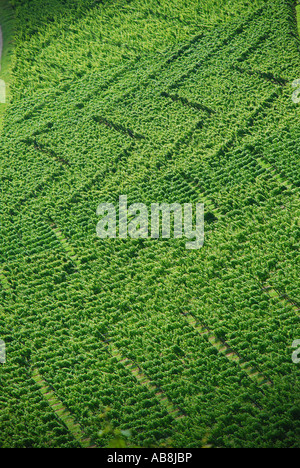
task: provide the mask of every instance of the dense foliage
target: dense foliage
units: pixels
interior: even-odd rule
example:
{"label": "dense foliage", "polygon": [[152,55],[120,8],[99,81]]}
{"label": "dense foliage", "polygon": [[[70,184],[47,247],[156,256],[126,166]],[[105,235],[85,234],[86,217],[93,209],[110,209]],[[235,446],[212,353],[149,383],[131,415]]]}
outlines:
{"label": "dense foliage", "polygon": [[[131,431],[131,443],[138,445],[159,444],[171,439],[175,447],[198,447],[207,433],[211,444],[221,447],[299,447],[299,367],[291,361],[293,339],[299,338],[299,272],[298,265],[299,225],[299,106],[292,102],[292,81],[300,77],[299,40],[295,18],[295,2],[279,0],[265,1],[173,1],[13,0],[17,25],[11,102],[5,117],[5,124],[0,143],[0,336],[7,346],[7,364],[0,366],[0,446],[5,447],[79,447],[78,443],[44,398],[32,375],[35,368],[92,441],[100,448],[106,442],[98,433],[103,429],[100,414],[109,406],[112,426]],[[127,194],[130,202],[154,203],[159,202],[205,202],[206,245],[199,251],[185,250],[185,240],[102,240],[96,237],[96,208],[101,201],[117,203],[120,194]],[[253,381],[241,366],[221,352],[185,318],[189,313],[246,362],[267,377],[268,383]],[[175,418],[161,402],[156,391],[139,381],[122,360],[122,356],[136,365],[185,417]]]}

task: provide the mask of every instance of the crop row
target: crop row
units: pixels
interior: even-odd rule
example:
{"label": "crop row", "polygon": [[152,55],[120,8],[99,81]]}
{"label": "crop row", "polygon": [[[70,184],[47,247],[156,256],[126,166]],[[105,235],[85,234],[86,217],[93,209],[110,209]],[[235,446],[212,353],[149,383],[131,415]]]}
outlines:
{"label": "crop row", "polygon": [[[192,36],[205,32],[220,21],[227,22],[233,15],[234,7],[226,2],[211,0],[200,6],[193,2],[188,5],[181,0],[164,1],[160,2],[154,1],[134,0],[133,4],[120,0],[116,11],[115,5],[99,3],[92,0],[84,3],[77,1],[52,6],[54,2],[40,6],[37,10],[35,0],[28,3],[22,1],[15,1],[18,22],[17,41],[20,45],[15,66],[14,73],[17,78],[14,93],[23,96],[34,93],[38,89],[46,89],[53,83],[59,85],[61,81],[68,84],[92,69],[105,73],[108,68],[114,68],[120,63],[126,64],[146,56],[162,54],[177,43],[188,40]],[[240,0],[241,12],[247,10],[245,24],[251,15],[256,13],[259,6],[264,6],[264,2],[257,0],[250,5]],[[24,84],[23,76],[24,70],[32,76],[29,82]]]}
{"label": "crop row", "polygon": [[[226,379],[230,384],[230,394],[232,398],[236,381],[236,395],[241,395],[241,382],[245,388],[245,398],[252,403],[250,394],[258,408],[267,403],[254,387],[249,393],[247,374],[233,365],[228,366],[228,362],[225,357],[217,356],[204,339],[197,338],[192,328],[175,318],[172,306],[168,310],[165,303],[163,315],[157,297],[150,302],[151,293],[148,297],[148,314],[143,305],[143,296],[139,305],[136,297],[130,308],[131,298],[130,290],[127,286],[127,303],[119,303],[117,310],[114,306],[118,285],[112,288],[107,284],[110,294],[109,298],[102,289],[100,297],[106,301],[101,304],[98,299],[83,288],[82,282],[77,274],[72,281],[69,276],[67,282],[61,283],[60,293],[56,284],[55,294],[44,294],[41,298],[37,290],[30,295],[38,308],[43,304],[44,312],[36,315],[29,302],[26,308],[22,292],[18,290],[18,299],[23,311],[14,304],[16,330],[18,321],[22,321],[22,329],[16,334],[32,349],[31,358],[41,369],[67,407],[72,409],[86,427],[91,424],[92,416],[84,410],[93,390],[94,401],[108,402],[101,393],[102,384],[97,380],[104,372],[108,379],[116,372],[102,366],[108,361],[104,354],[100,365],[100,350],[99,333],[109,335],[128,358],[139,363],[152,381],[165,390],[171,399],[185,408],[192,418],[196,408],[201,404],[201,394],[214,406],[220,407],[219,391],[215,396],[215,386],[222,382],[221,391],[222,401],[226,396]],[[84,395],[82,395],[82,384],[74,382],[75,375],[80,375],[77,367],[82,365],[88,366],[96,378],[91,378],[85,374]],[[214,413],[201,409],[201,415],[208,425],[213,423]],[[64,380],[68,388],[68,398],[61,387]],[[54,313],[52,300],[56,297],[56,310]],[[186,361],[187,367],[181,364],[182,357]],[[161,296],[166,296],[167,291],[164,287]],[[31,284],[32,279],[27,277],[27,283]],[[134,307],[134,317],[129,310]],[[124,384],[128,385],[128,379],[124,379]],[[118,380],[119,391],[121,380]],[[40,277],[36,271],[35,276]]]}
{"label": "crop row", "polygon": [[[139,114],[140,110],[132,107],[132,116],[122,123],[121,119],[113,115],[113,119],[107,116],[102,122],[108,121],[109,125],[101,125],[101,128],[97,129],[97,123],[92,124],[89,118],[84,113],[84,119],[82,113],[78,115],[79,119],[75,118],[71,120],[68,117],[66,121],[61,113],[61,122],[55,129],[51,128],[48,133],[42,134],[35,138],[28,138],[24,140],[26,144],[31,149],[30,153],[26,148],[26,155],[28,159],[28,164],[33,168],[32,162],[35,162],[36,168],[36,174],[39,179],[42,175],[45,179],[44,166],[40,163],[48,160],[50,165],[55,164],[57,168],[57,163],[66,161],[77,170],[83,167],[83,159],[88,153],[89,157],[88,160],[91,165],[90,171],[96,170],[97,165],[107,163],[110,159],[118,164],[119,156],[114,159],[112,153],[116,154],[116,148],[112,148],[111,141],[111,136],[114,135],[115,142],[118,134],[118,125],[124,128],[129,128],[138,129],[137,122],[134,122],[133,117]],[[167,156],[181,143],[185,141],[182,138],[182,131],[186,131],[186,135],[193,144],[197,143],[197,152],[194,157],[201,155],[202,151],[199,147],[199,142],[206,142],[206,146],[202,150],[208,152],[215,148],[220,144],[216,139],[215,134],[217,128],[218,132],[218,140],[224,139],[228,133],[226,121],[219,123],[215,128],[207,123],[206,128],[197,128],[200,122],[198,113],[189,115],[186,110],[185,113],[178,121],[178,117],[173,123],[168,120],[169,133],[164,132],[162,126],[163,122],[162,115],[160,118],[161,122],[157,122],[153,128],[157,140],[159,134],[158,129],[162,131],[162,139],[158,147],[147,142],[139,144],[136,148],[136,153],[140,152],[140,160],[145,153],[152,152],[153,164],[156,157],[158,160],[157,165],[162,157],[154,156],[156,152],[160,153],[162,144],[168,142],[170,150],[163,150]],[[12,195],[12,188],[10,182],[12,169],[10,166],[3,178],[7,183],[7,188],[6,193]],[[70,134],[69,138],[67,137],[68,133],[64,131],[64,139],[60,142],[58,136],[61,135],[61,127],[68,125]],[[34,187],[30,188],[31,184],[28,182],[26,190],[30,190],[29,193],[33,193]],[[120,141],[120,145],[124,144],[124,135],[119,135]],[[169,116],[170,105],[168,104],[166,108],[166,116]],[[76,146],[76,139],[80,140],[77,151],[73,152]],[[85,160],[85,172],[87,175],[89,169]],[[157,101],[159,104],[157,108],[162,112],[161,101]],[[100,113],[107,114],[108,109],[103,108]],[[82,134],[86,135],[85,144],[83,144],[82,138]],[[149,119],[147,130],[150,131],[151,119]],[[81,129],[79,135],[77,129],[80,121]],[[101,147],[101,153],[92,149]],[[196,130],[191,133],[191,127],[196,126]],[[216,122],[219,119],[214,116],[212,120]],[[237,131],[234,126],[229,132]],[[24,185],[21,185],[19,190],[20,194]],[[172,110],[176,110],[176,102],[173,107]],[[130,132],[127,136],[127,140],[130,140]],[[14,152],[15,148],[11,148],[9,152]],[[26,175],[24,174],[23,181],[26,181]],[[155,100],[152,100],[151,106],[154,105]],[[188,115],[189,116],[188,125],[186,123]],[[41,151],[43,147],[49,149]],[[66,168],[67,172],[73,171]],[[53,147],[53,141],[55,141],[55,147]],[[242,132],[239,127],[238,132]],[[147,105],[144,101],[143,106]],[[290,174],[294,173],[291,169]],[[175,136],[178,131],[178,137]],[[83,129],[87,130],[82,133]],[[234,141],[228,137],[230,141]],[[68,148],[72,149],[69,152]],[[174,149],[172,150],[172,144]]]}

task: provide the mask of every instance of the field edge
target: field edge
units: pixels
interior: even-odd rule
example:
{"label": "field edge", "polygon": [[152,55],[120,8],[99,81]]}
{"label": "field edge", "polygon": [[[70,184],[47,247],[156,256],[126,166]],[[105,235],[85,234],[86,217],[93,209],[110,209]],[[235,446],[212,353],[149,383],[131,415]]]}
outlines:
{"label": "field edge", "polygon": [[9,0],[0,0],[0,26],[2,30],[3,42],[3,47],[1,61],[0,76],[0,80],[4,81],[6,85],[6,104],[0,104],[0,132],[2,129],[4,116],[10,97],[10,87],[12,76],[11,72],[12,64],[12,54],[14,50],[14,41],[15,23],[13,9]]}

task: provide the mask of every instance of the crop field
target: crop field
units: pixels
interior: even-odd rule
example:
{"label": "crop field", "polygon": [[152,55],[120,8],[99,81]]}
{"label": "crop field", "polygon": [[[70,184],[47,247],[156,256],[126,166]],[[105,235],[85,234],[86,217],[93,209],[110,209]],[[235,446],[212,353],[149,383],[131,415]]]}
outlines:
{"label": "crop field", "polygon": [[[5,344],[6,360],[0,364],[0,448],[103,448],[118,442],[129,447],[220,448],[300,448],[300,359],[292,359],[294,340],[300,340],[299,219],[300,129],[300,40],[297,22],[300,12],[294,0],[43,0],[0,0],[0,16],[4,45],[0,78],[7,82],[8,100],[0,108],[0,338]],[[204,204],[205,241],[202,248],[188,251],[185,238],[101,238],[96,235],[98,205],[106,201],[117,207],[120,195],[127,195],[129,203]]]}

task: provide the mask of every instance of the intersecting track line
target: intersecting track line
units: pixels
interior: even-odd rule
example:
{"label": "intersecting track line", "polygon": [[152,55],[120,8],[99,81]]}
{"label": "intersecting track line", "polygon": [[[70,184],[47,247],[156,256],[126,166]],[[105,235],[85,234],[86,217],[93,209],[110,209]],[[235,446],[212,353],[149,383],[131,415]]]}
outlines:
{"label": "intersecting track line", "polygon": [[65,199],[65,204],[72,203],[76,203],[76,197],[84,192],[86,192],[95,184],[104,179],[105,176],[114,170],[116,171],[120,164],[123,164],[123,161],[128,159],[132,151],[134,151],[136,143],[137,142],[133,141],[118,154],[114,162],[110,163],[108,162],[103,166],[101,171],[97,171],[93,176],[93,177],[84,182],[84,184],[75,190],[70,197]]}
{"label": "intersecting track line", "polygon": [[[72,202],[72,201],[82,190],[86,191],[88,189],[101,178],[102,178],[113,169],[115,169],[118,167],[119,163],[129,156],[130,152],[134,150],[135,146],[135,141],[124,148],[112,164],[107,163],[102,170],[95,173],[92,179],[87,180],[84,184],[73,193],[66,201]],[[21,206],[31,199],[36,197],[37,193],[49,184],[49,183],[58,178],[65,175],[65,171],[61,165],[59,169],[43,179],[41,181],[38,185],[31,189],[29,193],[18,200],[10,209],[10,214],[13,215],[17,212],[19,212]]]}
{"label": "intersecting track line", "polygon": [[35,148],[34,149],[42,153],[50,155],[53,159],[57,160],[60,163],[65,165],[70,166],[70,162],[64,158],[59,155],[56,154],[53,150],[38,142],[37,142],[36,138],[33,139],[29,138],[25,139],[27,140],[20,140],[23,142],[29,146],[30,145],[31,145]]}
{"label": "intersecting track line", "polygon": [[[265,385],[272,386],[274,382],[256,369],[252,368],[247,362],[243,360],[239,354],[229,347],[229,345],[225,342],[220,341],[217,337],[213,335],[213,332],[203,325],[198,322],[191,314],[183,314],[191,326],[201,335],[207,337],[209,341],[218,351],[223,353],[231,361],[238,363],[239,365],[252,380],[260,386]],[[279,97],[278,91],[274,92],[266,99],[257,108],[247,120],[247,121],[243,127],[243,135],[239,142],[240,143],[249,132],[246,131],[260,113],[266,112],[275,99]],[[230,149],[236,142],[235,138],[231,138],[226,142],[221,147],[215,154],[219,156]],[[174,144],[177,146],[185,141],[185,140],[190,139],[193,130],[190,130],[180,141]],[[210,200],[206,199],[206,204],[216,212],[218,207]],[[194,183],[193,179],[186,174],[178,174],[189,180],[192,185]],[[175,149],[168,151],[167,158],[169,160]],[[194,129],[199,128],[199,122]],[[203,198],[206,196],[202,193]],[[170,161],[166,163],[169,165]]]}
{"label": "intersecting track line", "polygon": [[126,127],[122,125],[111,121],[101,116],[94,115],[92,118],[96,123],[104,125],[108,127],[109,128],[124,134],[134,139],[141,140],[147,138],[143,135],[141,135],[137,133],[131,129]]}
{"label": "intersecting track line", "polygon": [[[146,77],[120,97],[114,100],[115,103],[127,97],[131,94],[135,92],[140,88],[150,83],[153,78],[159,75],[160,72],[182,56],[189,53],[191,47],[202,39],[208,35],[205,32],[200,34],[196,35],[187,43],[182,46],[161,64],[148,72]],[[119,70],[111,77],[104,81],[97,89],[87,95],[82,101],[89,101],[94,94],[98,94],[100,90],[108,89],[112,84],[116,83],[128,72],[132,71],[132,65],[138,64],[140,66],[140,59],[135,59],[135,60],[126,65]],[[203,56],[204,60],[218,52],[222,44],[226,44],[230,40],[243,31],[244,27],[247,25],[263,12],[264,8],[260,8],[249,15],[239,24],[236,27],[220,44]],[[35,111],[44,107],[44,103],[37,105],[29,111],[30,115],[26,114],[16,122],[20,122],[31,117]],[[64,91],[58,92],[56,89],[56,95],[63,95]],[[165,54],[170,52],[166,50]]]}
{"label": "intersecting track line", "polygon": [[300,311],[299,304],[298,302],[292,299],[287,295],[283,293],[282,293],[277,289],[273,287],[266,282],[262,287],[263,290],[267,292],[269,296],[277,299],[284,304],[287,303],[292,306],[293,310],[295,311],[297,315],[300,315]]}
{"label": "intersecting track line", "polygon": [[135,378],[140,384],[148,388],[149,391],[154,392],[159,402],[165,407],[168,412],[175,420],[179,420],[185,418],[186,414],[180,408],[176,407],[163,391],[153,383],[151,381],[143,371],[139,365],[125,357],[121,353],[115,345],[110,342],[107,348],[107,352],[118,360]]}
{"label": "intersecting track line", "polygon": [[264,155],[260,155],[262,156],[256,159],[256,160],[261,167],[271,172],[272,172],[273,179],[277,181],[279,186],[284,186],[292,191],[293,187],[293,186],[292,182],[286,180],[271,163],[269,163]]}
{"label": "intersecting track line", "polygon": [[[257,107],[239,130],[239,137],[233,136],[228,139],[215,151],[214,157],[219,157],[219,159],[233,147],[237,144],[241,144],[242,140],[251,133],[251,127],[255,120],[255,118],[261,114],[267,113],[274,101],[279,98],[281,94],[281,90],[277,90],[273,92],[261,103]],[[202,120],[200,120],[181,137],[177,140],[164,156],[165,161],[160,161],[162,167],[170,166],[173,161],[173,157],[177,150],[184,144],[188,146],[194,133],[195,133],[197,129],[201,128],[203,124]],[[184,178],[197,193],[199,191],[196,182],[192,176],[182,170],[178,174],[183,178]],[[218,216],[221,216],[216,205],[212,200],[205,197],[204,193],[200,194],[210,209],[218,213]],[[257,162],[260,163],[259,159]]]}
{"label": "intersecting track line", "polygon": [[224,341],[222,341],[216,337],[210,329],[202,324],[190,313],[182,313],[182,314],[190,325],[202,336],[206,337],[211,344],[220,352],[226,356],[229,361],[237,363],[241,368],[248,376],[253,381],[260,386],[265,385],[272,386],[273,382],[267,377],[256,369],[251,366],[235,351]]}
{"label": "intersecting track line", "polygon": [[50,226],[54,233],[57,239],[60,243],[67,254],[68,256],[77,268],[80,269],[81,265],[81,263],[76,253],[65,236],[64,235],[54,222],[52,219],[50,222]]}
{"label": "intersecting track line", "polygon": [[[138,83],[131,88],[122,95],[111,100],[114,105],[137,92],[142,86],[147,86],[166,68],[173,62],[174,62],[182,56],[190,54],[192,46],[207,36],[204,32],[193,37],[188,43],[184,45],[163,62],[149,70],[145,78],[141,79]],[[228,43],[231,39],[235,38],[237,34],[241,34],[246,26],[259,15],[263,12],[264,8],[260,8],[253,13],[252,13],[240,23],[236,25],[232,31],[216,46],[206,52],[201,59],[201,63],[211,57],[218,53],[220,49],[223,45]],[[171,90],[177,84],[171,85],[167,88]],[[181,81],[185,77],[185,74],[177,79]]]}
{"label": "intersecting track line", "polygon": [[[50,182],[57,177],[64,175],[62,167],[52,174],[45,178],[25,196],[18,200],[14,205],[12,209],[13,213],[15,209],[19,210],[20,206],[30,199],[35,197],[37,192],[39,191]],[[174,143],[173,148],[169,149],[165,156],[168,159],[172,159],[173,155],[182,144],[188,145],[195,131],[203,126],[203,121],[199,119],[196,124]],[[278,91],[274,91],[263,103],[261,103],[248,120],[240,131],[243,132],[243,137],[250,133],[249,129],[255,118],[260,112],[264,111],[265,106],[271,104],[275,98],[279,97]],[[218,156],[227,151],[236,143],[235,137],[232,137],[222,144],[222,146],[217,151],[215,155]],[[262,167],[267,167],[266,163],[263,164],[261,158],[258,161]],[[99,177],[95,175],[91,181],[92,185]],[[126,156],[132,149],[132,145],[129,149],[124,150]],[[89,181],[86,185],[90,186]],[[100,175],[104,175],[102,171]],[[77,193],[82,189],[80,188]]]}
{"label": "intersecting track line", "polygon": [[39,192],[40,191],[51,182],[56,178],[60,177],[60,176],[64,175],[64,172],[61,166],[59,169],[55,171],[47,177],[43,178],[41,182],[36,186],[29,191],[29,193],[21,198],[16,202],[14,204],[9,210],[11,215],[12,216],[19,212],[21,206],[31,199],[36,197],[38,191]]}
{"label": "intersecting track line", "polygon": [[[228,40],[230,40],[236,36],[234,34],[229,36],[229,38],[224,39],[220,45],[202,57],[201,60],[194,64],[186,71],[168,86],[168,90],[170,91],[176,88],[180,88],[184,81],[199,70],[203,64],[207,62],[207,60],[211,58],[215,55],[219,53],[223,46],[228,44]],[[257,39],[254,44],[249,45],[249,47],[243,52],[242,52],[240,56],[235,59],[238,63],[243,62],[247,57],[247,55],[251,54],[253,50],[257,49],[258,45],[269,37],[270,32],[266,32]],[[243,29],[237,28],[236,32],[241,33]],[[224,67],[230,69],[231,65]]]}
{"label": "intersecting track line", "polygon": [[174,102],[180,102],[184,105],[192,108],[206,112],[210,115],[216,113],[216,111],[211,108],[199,103],[190,101],[186,98],[182,97],[177,94],[172,94],[165,92],[161,92],[161,97],[169,98],[170,99]]}
{"label": "intersecting track line", "polygon": [[260,115],[266,115],[269,109],[276,100],[280,97],[281,93],[281,89],[272,92],[264,101],[260,103],[257,107],[246,120],[244,124],[238,131],[238,140],[237,136],[233,136],[223,143],[220,148],[216,151],[215,156],[219,157],[225,153],[229,152],[229,150],[237,144],[241,143],[245,137],[250,135],[252,126],[256,118]]}
{"label": "intersecting track line", "polygon": [[233,70],[235,70],[242,74],[247,74],[250,76],[257,76],[263,80],[271,82],[280,86],[285,86],[289,83],[288,79],[282,77],[278,77],[274,76],[271,72],[264,72],[259,70],[248,68],[243,68],[237,65],[233,64],[229,67]]}
{"label": "intersecting track line", "polygon": [[[183,46],[175,53],[161,65],[158,67],[155,73],[157,74],[162,69],[169,65],[172,61],[177,59],[188,51],[190,47],[206,35],[202,34],[196,36],[187,44]],[[222,41],[225,43],[237,33],[241,33],[245,25],[263,12],[263,7],[254,12],[250,14],[246,22],[246,20],[241,24],[237,25],[233,32],[232,32]],[[139,88],[143,85],[148,81],[150,77],[153,77],[153,70],[145,79],[140,81],[137,86],[134,87],[134,89]],[[125,129],[127,134],[133,138],[143,138],[139,135],[135,135],[130,129]],[[219,48],[216,47],[215,50],[211,51],[206,54],[206,58],[218,52]],[[202,127],[202,121],[198,121],[196,125],[195,129]],[[193,130],[181,139],[184,140],[193,134]],[[120,74],[121,75],[128,70],[127,66],[123,68]],[[106,123],[116,129],[117,125],[110,122]],[[119,99],[121,99],[129,94],[131,94],[132,90],[130,90]],[[32,194],[41,187],[41,183],[37,188],[32,191]],[[124,129],[118,129],[121,131],[124,133]],[[62,159],[60,162],[65,163]],[[113,80],[109,80],[110,84]],[[42,149],[38,147],[37,149]],[[61,159],[58,157],[59,161]],[[178,142],[180,145],[180,141]],[[24,201],[25,199],[21,200]]]}
{"label": "intersecting track line", "polygon": [[42,394],[54,412],[67,428],[74,438],[80,444],[82,448],[97,448],[92,443],[90,439],[86,436],[83,430],[80,425],[76,422],[74,418],[70,412],[66,407],[58,398],[55,393],[48,384],[39,373],[35,367],[32,372],[32,377],[33,379],[39,387]]}

